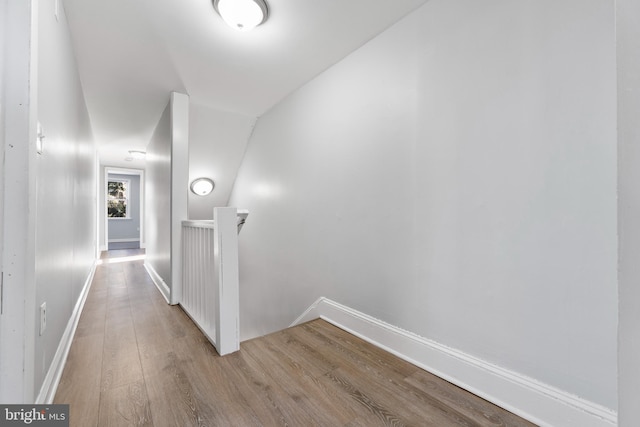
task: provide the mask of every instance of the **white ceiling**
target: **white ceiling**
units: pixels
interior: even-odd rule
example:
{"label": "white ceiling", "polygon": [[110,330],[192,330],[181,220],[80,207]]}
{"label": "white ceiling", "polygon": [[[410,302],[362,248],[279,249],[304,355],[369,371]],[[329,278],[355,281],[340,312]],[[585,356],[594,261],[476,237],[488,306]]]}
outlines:
{"label": "white ceiling", "polygon": [[210,0],[63,0],[77,58],[78,66],[95,137],[99,145],[102,162],[109,165],[134,167],[139,163],[123,161],[128,149],[144,149],[172,91],[187,93],[193,102],[222,110],[258,117],[293,91],[356,49],[426,1],[418,0],[268,0],[270,15],[268,21],[251,32],[243,33],[229,28],[215,12]]}

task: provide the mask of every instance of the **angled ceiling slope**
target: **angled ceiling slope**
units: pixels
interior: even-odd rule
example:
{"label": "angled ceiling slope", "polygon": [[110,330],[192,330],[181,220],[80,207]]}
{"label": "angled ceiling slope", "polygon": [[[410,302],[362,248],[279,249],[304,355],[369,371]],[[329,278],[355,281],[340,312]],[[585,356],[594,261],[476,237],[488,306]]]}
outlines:
{"label": "angled ceiling slope", "polygon": [[293,91],[371,39],[427,0],[269,0],[269,19],[253,31],[244,33],[229,28],[215,11],[210,0],[195,0],[187,2],[179,0],[63,0],[94,133],[103,155],[108,156],[109,152],[126,154],[128,149],[144,149],[172,91],[187,93],[193,102],[221,110],[255,117],[259,116]]}

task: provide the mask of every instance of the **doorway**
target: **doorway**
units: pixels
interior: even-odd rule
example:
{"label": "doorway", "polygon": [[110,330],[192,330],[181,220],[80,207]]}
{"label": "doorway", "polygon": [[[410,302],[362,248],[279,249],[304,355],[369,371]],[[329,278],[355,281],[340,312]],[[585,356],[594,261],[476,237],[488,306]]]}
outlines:
{"label": "doorway", "polygon": [[111,167],[105,167],[104,174],[104,207],[102,211],[104,216],[104,243],[103,250],[126,249],[137,249],[145,247],[144,236],[144,170],[126,169]]}

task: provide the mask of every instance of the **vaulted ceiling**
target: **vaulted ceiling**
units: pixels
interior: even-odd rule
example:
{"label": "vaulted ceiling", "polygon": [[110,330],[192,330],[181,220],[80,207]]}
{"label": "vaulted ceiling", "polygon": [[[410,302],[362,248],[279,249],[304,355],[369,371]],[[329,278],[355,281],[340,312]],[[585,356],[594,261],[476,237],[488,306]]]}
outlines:
{"label": "vaulted ceiling", "polygon": [[123,160],[129,149],[144,149],[173,90],[188,94],[193,102],[225,111],[258,117],[289,94],[418,7],[427,0],[269,0],[269,20],[251,32],[239,32],[227,26],[215,11],[210,0],[63,0],[77,59],[79,71],[94,132],[103,162],[115,165]]}

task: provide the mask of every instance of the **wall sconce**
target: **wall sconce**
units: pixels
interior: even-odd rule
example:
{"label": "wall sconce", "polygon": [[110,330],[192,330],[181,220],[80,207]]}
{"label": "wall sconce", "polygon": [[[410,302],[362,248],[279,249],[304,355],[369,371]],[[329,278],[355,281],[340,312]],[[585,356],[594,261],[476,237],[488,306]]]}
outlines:
{"label": "wall sconce", "polygon": [[192,181],[190,185],[190,188],[193,193],[200,196],[205,196],[211,193],[215,185],[212,179],[201,177],[203,178],[198,178]]}
{"label": "wall sconce", "polygon": [[228,26],[240,31],[249,31],[266,21],[268,14],[268,8],[265,0],[213,0],[213,6]]}

